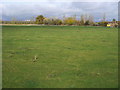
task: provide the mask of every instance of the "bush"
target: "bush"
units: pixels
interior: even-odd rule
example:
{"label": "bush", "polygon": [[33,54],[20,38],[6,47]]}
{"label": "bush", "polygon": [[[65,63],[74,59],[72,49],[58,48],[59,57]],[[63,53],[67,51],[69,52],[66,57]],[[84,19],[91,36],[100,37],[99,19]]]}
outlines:
{"label": "bush", "polygon": [[85,25],[90,25],[89,21],[88,19],[85,23]]}
{"label": "bush", "polygon": [[40,15],[36,17],[36,24],[43,24],[44,19],[45,19],[43,15]]}
{"label": "bush", "polygon": [[64,20],[64,24],[69,25],[76,25],[77,23],[77,19],[76,21],[73,17],[69,17]]}
{"label": "bush", "polygon": [[99,22],[99,25],[102,26],[107,26],[108,22]]}

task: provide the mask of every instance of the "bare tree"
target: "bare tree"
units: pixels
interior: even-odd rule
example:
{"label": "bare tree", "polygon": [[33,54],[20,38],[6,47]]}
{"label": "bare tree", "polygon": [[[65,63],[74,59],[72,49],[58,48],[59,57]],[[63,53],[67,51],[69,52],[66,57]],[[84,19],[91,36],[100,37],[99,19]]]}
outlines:
{"label": "bare tree", "polygon": [[85,22],[88,21],[89,17],[89,15],[87,14],[84,15],[85,21]]}
{"label": "bare tree", "polygon": [[65,24],[66,15],[64,13],[63,17],[63,21],[62,19],[63,24]]}
{"label": "bare tree", "polygon": [[104,12],[102,20],[104,23],[106,20],[106,14]]}
{"label": "bare tree", "polygon": [[88,19],[91,26],[92,25],[94,24],[94,17],[91,15],[90,14]]}
{"label": "bare tree", "polygon": [[63,16],[63,19],[65,19],[66,15],[65,17],[65,13]]}
{"label": "bare tree", "polygon": [[74,14],[73,17],[76,21],[76,14]]}
{"label": "bare tree", "polygon": [[84,15],[81,15],[80,21],[82,26],[83,24],[84,26],[85,20],[85,19]]}

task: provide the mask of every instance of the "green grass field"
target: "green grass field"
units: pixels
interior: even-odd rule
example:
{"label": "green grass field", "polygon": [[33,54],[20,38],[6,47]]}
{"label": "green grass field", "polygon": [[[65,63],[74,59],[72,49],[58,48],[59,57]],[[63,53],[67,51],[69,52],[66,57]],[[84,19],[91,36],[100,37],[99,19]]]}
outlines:
{"label": "green grass field", "polygon": [[[118,29],[116,28],[98,27],[92,27],[72,26],[3,26],[3,32],[2,30],[3,36],[3,88],[62,88],[113,88],[118,87]],[[33,60],[36,55],[38,59],[34,63]]]}

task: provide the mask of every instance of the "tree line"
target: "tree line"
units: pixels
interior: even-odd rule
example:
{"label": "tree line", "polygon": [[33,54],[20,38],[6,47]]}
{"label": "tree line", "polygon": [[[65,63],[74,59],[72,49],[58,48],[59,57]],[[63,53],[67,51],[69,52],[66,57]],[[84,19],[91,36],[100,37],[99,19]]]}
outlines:
{"label": "tree line", "polygon": [[94,17],[91,15],[81,15],[81,19],[79,20],[77,20],[76,15],[69,17],[67,17],[63,16],[63,19],[55,18],[47,18],[42,15],[40,15],[36,17],[36,19],[35,23],[38,24],[51,25],[93,25],[94,23]]}
{"label": "tree line", "polygon": [[[76,15],[71,16],[69,17],[63,16],[63,18],[61,19],[53,17],[51,18],[44,17],[43,15],[39,15],[36,17],[34,18],[33,16],[30,20],[20,21],[19,21],[14,18],[13,17],[11,21],[1,21],[0,19],[0,23],[5,24],[32,24],[47,25],[77,25],[78,26],[83,25],[98,26],[98,25],[101,26],[107,26],[108,22],[106,21],[106,17],[104,13],[102,20],[100,20],[102,21],[97,23],[95,22],[94,21],[94,17],[92,15],[84,14],[80,16],[80,19],[78,19],[77,20]],[[113,21],[116,21],[114,18]]]}

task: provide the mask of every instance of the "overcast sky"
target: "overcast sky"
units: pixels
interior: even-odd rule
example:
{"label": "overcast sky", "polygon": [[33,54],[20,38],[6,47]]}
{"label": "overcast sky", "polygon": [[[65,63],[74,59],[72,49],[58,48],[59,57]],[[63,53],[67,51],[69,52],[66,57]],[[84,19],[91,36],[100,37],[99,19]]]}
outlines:
{"label": "overcast sky", "polygon": [[35,17],[42,14],[43,15],[46,17],[56,17],[61,18],[64,16],[62,15],[68,16],[77,15],[78,20],[79,19],[81,14],[90,14],[94,16],[95,20],[96,21],[100,21],[104,14],[105,12],[106,16],[106,19],[109,21],[113,19],[113,18],[117,19],[118,17],[118,0],[88,0],[90,1],[86,0],[58,0],[40,0],[42,1],[34,0],[20,0],[22,1],[14,0],[2,0],[0,3],[0,7],[2,10],[1,12],[0,10],[0,15],[2,15],[2,19],[5,20],[12,20],[10,19],[14,17],[18,20],[28,20],[33,17]]}

